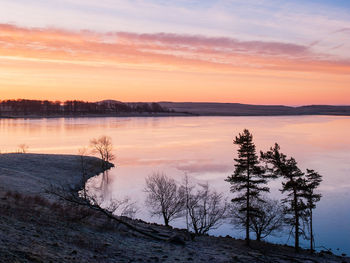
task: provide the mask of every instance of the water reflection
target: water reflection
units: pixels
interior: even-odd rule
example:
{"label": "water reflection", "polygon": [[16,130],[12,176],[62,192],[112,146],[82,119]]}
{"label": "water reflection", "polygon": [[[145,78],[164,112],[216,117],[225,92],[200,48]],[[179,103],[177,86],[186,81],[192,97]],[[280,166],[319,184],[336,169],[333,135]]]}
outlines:
{"label": "water reflection", "polygon": [[[257,149],[266,150],[276,142],[280,143],[283,153],[295,157],[302,169],[308,168],[318,170],[325,178],[320,188],[323,196],[315,212],[315,221],[316,243],[328,247],[339,248],[350,255],[350,214],[349,210],[350,196],[350,137],[347,133],[350,129],[350,117],[304,116],[288,116],[284,117],[180,117],[158,118],[97,118],[16,120],[0,119],[0,152],[15,151],[19,144],[24,143],[29,146],[29,152],[77,154],[79,148],[89,144],[90,139],[103,135],[111,136],[116,150],[116,166],[108,174],[94,178],[89,182],[105,200],[112,198],[122,198],[126,195],[136,201],[141,209],[137,215],[147,220],[157,220],[150,217],[144,207],[144,191],[145,177],[156,171],[162,171],[180,181],[185,172],[195,180],[208,182],[219,191],[229,194],[229,184],[223,181],[233,170],[233,161],[236,151],[232,143],[233,137],[247,127],[253,134]],[[276,181],[271,184],[271,195],[279,197],[280,182]],[[234,233],[231,226],[227,225],[214,232],[223,235]],[[283,237],[274,241],[286,242],[287,238]]]}

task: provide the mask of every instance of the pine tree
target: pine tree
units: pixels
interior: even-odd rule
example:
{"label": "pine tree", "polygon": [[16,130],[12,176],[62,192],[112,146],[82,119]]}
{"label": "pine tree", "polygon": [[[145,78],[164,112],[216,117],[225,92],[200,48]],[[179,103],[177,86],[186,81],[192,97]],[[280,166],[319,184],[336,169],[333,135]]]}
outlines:
{"label": "pine tree", "polygon": [[314,252],[314,243],[313,222],[313,211],[316,207],[316,202],[320,201],[321,197],[322,197],[321,194],[315,193],[316,188],[319,186],[322,181],[322,177],[320,174],[313,170],[307,169],[306,175],[304,194],[304,196],[307,202],[306,206],[307,208],[308,223],[310,235],[310,250]]}
{"label": "pine tree", "polygon": [[268,164],[270,164],[269,171],[275,176],[280,176],[286,180],[282,183],[282,188],[280,191],[283,193],[287,193],[287,197],[281,200],[282,202],[288,205],[285,210],[285,214],[289,217],[286,217],[286,223],[290,224],[294,228],[295,246],[295,250],[298,251],[299,249],[299,238],[301,234],[304,234],[303,229],[301,226],[302,221],[301,221],[305,213],[306,205],[303,200],[304,195],[305,185],[304,173],[298,168],[297,163],[294,158],[287,158],[287,156],[280,152],[280,147],[276,142],[275,146],[265,153],[261,153],[261,158]]}
{"label": "pine tree", "polygon": [[268,192],[269,188],[265,186],[260,186],[267,183],[267,179],[265,176],[265,169],[259,164],[259,160],[256,152],[256,148],[253,142],[253,135],[246,129],[244,129],[243,133],[236,137],[233,142],[234,144],[239,146],[238,153],[238,158],[234,159],[235,163],[235,169],[234,174],[230,176],[225,180],[231,184],[231,191],[237,195],[231,201],[236,204],[240,213],[245,214],[245,218],[246,242],[248,246],[250,243],[250,235],[249,231],[251,217],[258,213],[258,208],[254,206],[252,200],[261,200],[259,195],[263,192]]}

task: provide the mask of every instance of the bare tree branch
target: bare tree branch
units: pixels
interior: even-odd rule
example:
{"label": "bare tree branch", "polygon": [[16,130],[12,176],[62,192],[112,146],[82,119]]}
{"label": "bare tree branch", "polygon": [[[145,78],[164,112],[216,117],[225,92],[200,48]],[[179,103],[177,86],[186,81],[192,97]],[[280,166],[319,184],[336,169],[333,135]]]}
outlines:
{"label": "bare tree branch", "polygon": [[169,222],[176,218],[181,216],[184,209],[185,200],[184,198],[184,194],[181,188],[178,187],[174,179],[168,177],[163,173],[154,173],[146,179],[146,184],[145,191],[147,194],[146,203],[151,209],[151,216],[159,216],[163,217],[164,223],[167,226],[169,226]]}

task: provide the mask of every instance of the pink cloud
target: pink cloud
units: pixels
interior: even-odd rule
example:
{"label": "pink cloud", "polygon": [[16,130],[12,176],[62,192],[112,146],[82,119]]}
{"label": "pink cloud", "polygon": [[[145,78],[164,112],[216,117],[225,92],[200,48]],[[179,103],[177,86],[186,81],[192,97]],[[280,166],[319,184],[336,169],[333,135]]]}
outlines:
{"label": "pink cloud", "polygon": [[128,41],[146,44],[154,44],[185,48],[204,49],[210,49],[230,53],[240,53],[245,52],[253,54],[285,55],[292,55],[305,56],[310,52],[309,47],[295,44],[272,42],[250,41],[240,41],[236,39],[223,37],[208,37],[196,35],[184,35],[163,33],[153,34],[139,34],[123,32],[118,33],[108,33],[110,34]]}
{"label": "pink cloud", "polygon": [[346,60],[339,60],[324,54],[317,54],[312,51],[312,46],[306,46],[289,43],[254,41],[241,41],[233,38],[217,37],[209,37],[194,35],[182,35],[165,33],[151,34],[140,34],[125,32],[98,33],[90,31],[68,31],[51,28],[25,28],[7,24],[0,24],[0,56],[28,57],[36,59],[49,59],[73,61],[89,61],[93,63],[101,62],[113,64],[144,65],[156,65],[160,70],[165,66],[169,66],[183,70],[223,70],[228,71],[251,68],[273,70],[312,71],[324,71],[336,73],[349,73],[350,62]]}

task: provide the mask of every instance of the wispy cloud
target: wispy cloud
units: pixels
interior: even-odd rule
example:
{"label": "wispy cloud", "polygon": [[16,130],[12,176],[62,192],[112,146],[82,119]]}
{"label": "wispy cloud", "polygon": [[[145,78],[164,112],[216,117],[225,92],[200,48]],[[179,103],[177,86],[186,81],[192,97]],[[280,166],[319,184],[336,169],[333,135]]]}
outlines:
{"label": "wispy cloud", "polygon": [[278,42],[254,41],[242,41],[237,39],[225,37],[208,37],[200,35],[174,34],[168,33],[142,34],[127,32],[110,32],[104,33],[89,31],[73,31],[50,28],[25,28],[3,23],[0,27],[0,55],[7,58],[40,60],[54,62],[79,63],[93,66],[104,65],[132,67],[142,67],[150,69],[167,70],[167,69],[178,70],[215,72],[219,71],[230,72],[240,70],[253,69],[295,71],[324,71],[336,73],[350,73],[350,60],[342,60],[328,54],[315,53],[312,49],[312,45],[307,46],[298,44]]}
{"label": "wispy cloud", "polygon": [[[37,0],[2,0],[0,14],[0,23],[14,23],[20,26],[29,26],[42,27],[53,26],[70,30],[88,29],[99,32],[114,31],[123,31],[141,33],[152,33],[163,32],[179,34],[198,34],[213,37],[223,36],[248,41],[262,41],[285,42],[303,45],[307,45],[316,41],[322,40],[314,49],[318,52],[323,53],[327,52],[342,57],[349,57],[350,40],[340,34],[329,37],[330,33],[345,28],[350,28],[350,4],[337,5],[334,1],[316,1],[253,0],[249,1],[237,0],[169,1],[147,0],[135,0],[131,1],[119,0],[102,0],[98,1],[88,0],[53,0],[49,1]],[[330,50],[330,48],[342,44],[342,47],[336,50]]]}

